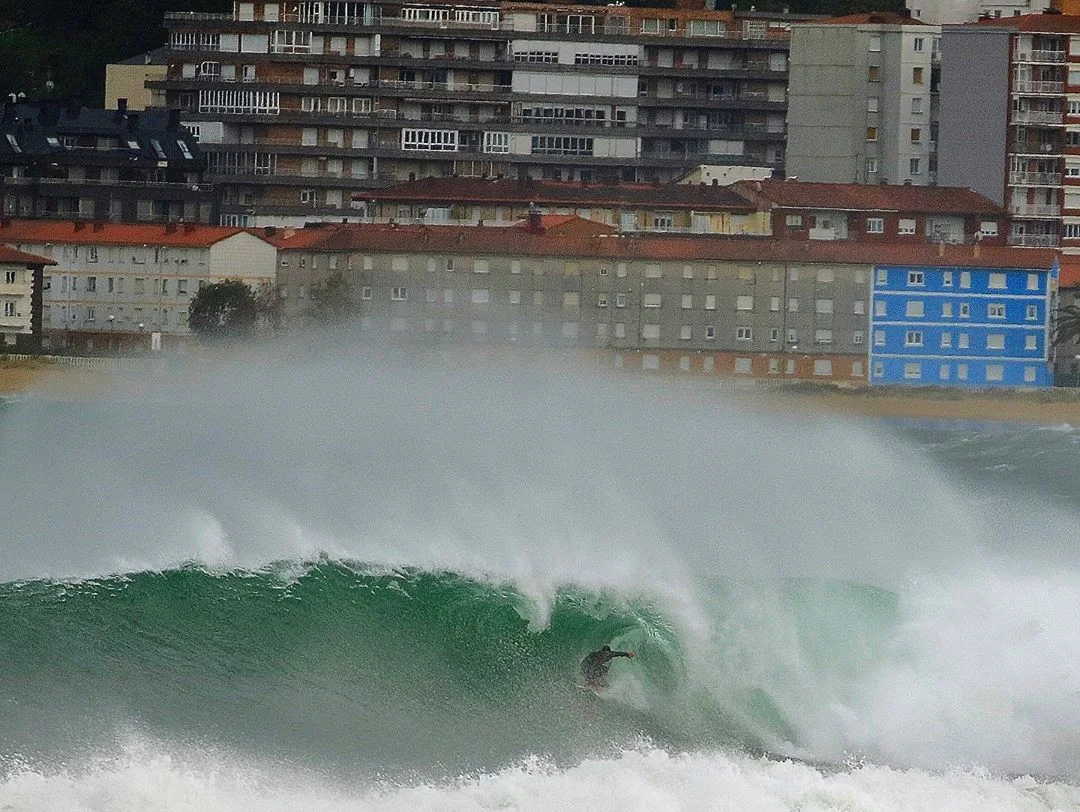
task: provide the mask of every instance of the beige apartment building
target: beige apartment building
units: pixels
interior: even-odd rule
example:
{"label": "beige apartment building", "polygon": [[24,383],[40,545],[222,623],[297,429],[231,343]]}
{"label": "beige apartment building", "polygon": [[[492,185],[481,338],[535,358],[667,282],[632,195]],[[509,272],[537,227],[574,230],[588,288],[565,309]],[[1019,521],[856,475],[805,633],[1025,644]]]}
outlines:
{"label": "beige apartment building", "polygon": [[13,349],[27,351],[38,349],[41,332],[41,307],[45,267],[56,264],[50,259],[25,252],[0,243],[0,339],[5,350]]}
{"label": "beige apartment building", "polygon": [[787,104],[788,36],[792,15],[705,10],[703,0],[679,2],[675,9],[502,3],[474,4],[292,0],[285,2],[235,2],[232,14],[169,13],[168,78],[149,86],[164,91],[167,105],[182,111],[185,124],[199,135],[212,180],[223,188],[222,223],[244,225],[300,225],[309,221],[356,217],[357,191],[427,177],[538,179],[584,182],[660,182],[674,180],[701,164],[783,168]]}

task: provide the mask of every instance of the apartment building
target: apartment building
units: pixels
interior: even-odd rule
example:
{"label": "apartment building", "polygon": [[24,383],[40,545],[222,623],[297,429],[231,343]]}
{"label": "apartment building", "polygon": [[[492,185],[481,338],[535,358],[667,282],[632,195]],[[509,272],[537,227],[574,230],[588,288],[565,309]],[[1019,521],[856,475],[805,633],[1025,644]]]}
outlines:
{"label": "apartment building", "polygon": [[356,198],[366,201],[365,211],[370,221],[407,223],[411,222],[510,225],[524,219],[532,209],[544,214],[572,214],[608,225],[617,230],[735,234],[764,234],[765,219],[759,215],[756,205],[726,186],[622,183],[616,184],[577,184],[564,182],[502,179],[427,178],[408,183],[367,191]]}
{"label": "apartment building", "polygon": [[1049,314],[1052,303],[1053,271],[1024,264],[1020,267],[925,268],[905,265],[875,268],[871,325],[873,340],[869,351],[872,383],[980,387],[1044,387],[1052,385],[1049,339]]}
{"label": "apartment building", "polygon": [[896,12],[874,12],[801,23],[792,26],[787,159],[787,174],[804,181],[846,183],[879,183],[929,185],[937,182],[937,87],[940,28]]}
{"label": "apartment building", "polygon": [[755,203],[767,216],[769,221],[762,231],[785,239],[838,240],[879,243],[980,243],[986,246],[1005,245],[1010,223],[1008,212],[986,197],[967,188],[815,183],[767,180],[763,181],[741,181],[731,186],[731,191]]}
{"label": "apartment building", "polygon": [[210,177],[223,188],[223,222],[247,225],[291,225],[348,215],[356,191],[426,177],[444,176],[598,182],[655,182],[672,180],[701,164],[783,167],[787,105],[788,37],[793,15],[707,11],[702,0],[672,9],[502,3],[471,5],[340,0],[236,1],[232,14],[169,13],[165,22],[169,29],[168,78],[159,83],[171,108],[180,109],[208,156]]}
{"label": "apartment building", "polygon": [[0,242],[45,257],[51,268],[44,277],[41,312],[42,334],[46,347],[87,354],[120,349],[149,349],[152,341],[164,349],[177,349],[193,338],[187,326],[188,305],[200,286],[226,279],[240,279],[256,290],[275,284],[276,249],[263,237],[239,229],[191,224],[126,224],[72,221],[0,220]]}
{"label": "apartment building", "polygon": [[1047,13],[985,20],[965,26],[946,27],[943,31],[939,179],[943,184],[968,186],[1005,206],[1013,216],[1009,243],[1020,246],[1062,247],[1066,252],[1080,251],[1080,16]]}
{"label": "apartment building", "polygon": [[209,222],[216,219],[216,196],[211,186],[203,181],[204,160],[191,133],[180,126],[178,114],[162,110],[130,111],[122,102],[116,110],[90,109],[73,102],[5,102],[0,118],[0,216],[96,220],[120,222]]}
{"label": "apartment building", "polygon": [[[353,295],[359,328],[379,338],[439,346],[466,343],[587,347],[613,352],[616,365],[629,368],[786,379],[802,378],[866,383],[871,304],[879,268],[910,267],[929,273],[951,272],[957,280],[971,268],[1025,267],[1045,278],[1053,264],[1052,252],[963,245],[905,245],[735,237],[582,234],[547,231],[538,217],[510,228],[483,226],[332,225],[277,231],[271,238],[280,249],[278,275],[285,328],[301,328],[320,289],[333,274],[341,275]],[[972,377],[964,385],[981,384]]]}
{"label": "apartment building", "polygon": [[4,351],[34,352],[40,348],[42,320],[42,295],[44,283],[44,268],[56,264],[52,260],[0,244],[0,304],[2,311],[0,318],[0,334]]}
{"label": "apartment building", "polygon": [[112,110],[118,109],[123,98],[126,109],[138,111],[151,107],[165,107],[164,92],[158,88],[147,87],[147,82],[157,82],[167,77],[167,64],[165,60],[165,48],[161,47],[142,53],[119,62],[106,65],[104,108]]}
{"label": "apartment building", "polygon": [[[1051,0],[907,0],[906,6],[913,18],[933,25],[960,24],[976,21],[981,18],[1005,18],[1043,12],[1052,5]],[[1055,5],[1060,6],[1060,0]]]}

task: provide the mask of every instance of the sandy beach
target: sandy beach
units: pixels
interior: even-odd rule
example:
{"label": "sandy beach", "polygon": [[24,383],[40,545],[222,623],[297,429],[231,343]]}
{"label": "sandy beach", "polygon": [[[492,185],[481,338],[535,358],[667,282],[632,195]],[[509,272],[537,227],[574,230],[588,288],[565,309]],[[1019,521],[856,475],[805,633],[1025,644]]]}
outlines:
{"label": "sandy beach", "polygon": [[[905,390],[878,388],[840,389],[807,381],[787,387],[757,390],[743,394],[758,408],[870,417],[927,419],[1026,422],[1048,425],[1080,425],[1080,390],[1064,389],[1028,392],[1010,390],[990,392],[925,388]],[[42,361],[19,361],[0,365],[0,397],[24,394],[70,397],[91,396],[130,388],[137,389],[139,382],[146,383],[146,376],[130,376],[103,369],[83,369]]]}

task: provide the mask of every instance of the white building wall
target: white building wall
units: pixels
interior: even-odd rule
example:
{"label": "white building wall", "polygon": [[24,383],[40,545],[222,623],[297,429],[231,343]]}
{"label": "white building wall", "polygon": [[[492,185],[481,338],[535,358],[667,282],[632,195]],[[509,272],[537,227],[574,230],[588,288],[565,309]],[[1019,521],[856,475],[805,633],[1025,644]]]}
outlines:
{"label": "white building wall", "polygon": [[[0,338],[5,345],[15,344],[16,335],[31,333],[31,314],[32,271],[21,263],[0,263]],[[8,281],[9,276],[13,276],[12,281]]]}

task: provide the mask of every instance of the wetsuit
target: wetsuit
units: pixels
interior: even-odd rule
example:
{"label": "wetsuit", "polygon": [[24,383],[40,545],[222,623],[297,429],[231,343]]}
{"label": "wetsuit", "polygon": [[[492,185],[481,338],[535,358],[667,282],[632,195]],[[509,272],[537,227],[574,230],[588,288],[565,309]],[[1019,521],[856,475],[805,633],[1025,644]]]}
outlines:
{"label": "wetsuit", "polygon": [[581,673],[587,687],[602,687],[605,683],[605,679],[609,666],[610,660],[616,657],[631,657],[630,652],[618,651],[613,651],[606,647],[605,648],[591,653],[585,657],[581,663]]}

